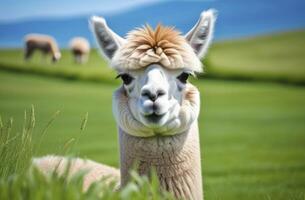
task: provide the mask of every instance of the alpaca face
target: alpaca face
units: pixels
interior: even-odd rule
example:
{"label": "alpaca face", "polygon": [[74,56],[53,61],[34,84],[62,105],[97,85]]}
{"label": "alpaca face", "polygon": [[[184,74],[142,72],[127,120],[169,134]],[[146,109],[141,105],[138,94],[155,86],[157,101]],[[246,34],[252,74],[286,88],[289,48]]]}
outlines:
{"label": "alpaca face", "polygon": [[122,79],[124,89],[129,100],[128,105],[132,114],[135,119],[147,127],[157,130],[165,126],[179,117],[179,113],[183,98],[185,88],[187,83],[187,79],[190,73],[189,71],[181,69],[175,70],[169,70],[157,64],[153,64],[143,69],[139,70],[120,71],[118,76]]}
{"label": "alpaca face", "polygon": [[128,35],[126,39],[119,36],[110,29],[107,25],[105,19],[98,17],[93,17],[91,21],[91,27],[101,52],[105,58],[109,60],[113,68],[117,71],[118,75],[122,80],[123,86],[116,91],[113,98],[113,108],[115,117],[118,124],[126,133],[136,136],[143,137],[147,137],[157,135],[172,135],[180,133],[188,129],[193,122],[197,119],[200,105],[199,94],[198,90],[193,86],[187,82],[189,75],[198,72],[202,72],[202,65],[200,60],[205,54],[211,42],[214,26],[215,18],[215,13],[212,9],[202,13],[196,25],[184,36],[177,31],[170,27],[157,26],[155,30],[148,26],[131,31]]}

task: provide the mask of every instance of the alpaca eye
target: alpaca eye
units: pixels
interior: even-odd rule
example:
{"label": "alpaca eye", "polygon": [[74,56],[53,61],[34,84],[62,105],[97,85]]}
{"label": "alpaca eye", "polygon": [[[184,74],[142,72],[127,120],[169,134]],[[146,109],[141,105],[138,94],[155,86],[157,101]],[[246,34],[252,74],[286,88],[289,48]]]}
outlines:
{"label": "alpaca eye", "polygon": [[134,78],[128,74],[124,73],[126,74],[121,74],[116,77],[117,78],[119,78],[120,77],[125,85],[129,85],[132,81]]}
{"label": "alpaca eye", "polygon": [[180,74],[177,78],[179,81],[185,84],[186,84],[186,82],[190,74],[185,72],[184,72]]}

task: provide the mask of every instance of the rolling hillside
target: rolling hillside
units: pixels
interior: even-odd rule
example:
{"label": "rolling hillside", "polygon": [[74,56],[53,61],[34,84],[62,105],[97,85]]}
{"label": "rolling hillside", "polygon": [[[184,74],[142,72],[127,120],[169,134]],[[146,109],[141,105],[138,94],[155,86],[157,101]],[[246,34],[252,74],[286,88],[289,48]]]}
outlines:
{"label": "rolling hillside", "polygon": [[[300,84],[305,84],[305,53],[304,49],[305,43],[305,30],[298,31],[260,37],[238,40],[219,42],[213,44],[206,59],[203,61],[207,65],[205,68],[205,73],[199,76],[203,78],[208,77],[232,79],[248,79],[286,82]],[[24,62],[21,49],[8,50],[0,50],[0,69],[12,70],[15,71],[41,74],[51,76],[62,77],[68,79],[79,79],[106,82],[114,82],[115,73],[108,67],[106,62],[102,60],[99,54],[94,49],[91,53],[89,61],[86,65],[81,66],[74,63],[69,51],[63,49],[63,57],[59,62],[54,65],[42,60],[38,53],[31,62]]]}
{"label": "rolling hillside", "polygon": [[272,35],[239,40],[215,43],[212,47],[206,61],[207,66],[206,73],[207,76],[220,77],[224,77],[234,79],[250,79],[269,80],[294,83],[305,83],[305,53],[304,49],[305,45],[305,30],[300,31],[290,32]]}

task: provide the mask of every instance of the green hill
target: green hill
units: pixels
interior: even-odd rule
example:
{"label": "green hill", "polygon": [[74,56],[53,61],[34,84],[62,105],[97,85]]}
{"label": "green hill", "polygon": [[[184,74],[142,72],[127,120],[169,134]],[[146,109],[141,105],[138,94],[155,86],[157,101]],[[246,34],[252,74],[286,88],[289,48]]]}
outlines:
{"label": "green hill", "polygon": [[74,80],[88,80],[98,82],[108,82],[112,83],[116,81],[115,78],[116,74],[111,68],[107,66],[106,61],[104,61],[96,50],[92,49],[89,57],[89,61],[85,65],[76,64],[73,60],[72,54],[66,49],[61,50],[62,56],[58,63],[52,64],[50,58],[44,59],[38,52],[34,54],[33,58],[26,63],[23,59],[23,51],[20,49],[2,49],[0,52],[0,69],[17,72],[24,73],[31,73],[49,76],[61,77],[62,78]]}
{"label": "green hill", "polygon": [[[212,77],[232,79],[248,79],[275,81],[294,83],[301,84],[305,84],[305,30],[258,37],[238,40],[217,42],[213,44],[205,61],[206,69],[206,73],[199,77]],[[35,73],[53,76],[57,76],[69,79],[82,79],[94,81],[110,82],[114,82],[115,73],[107,66],[106,62],[101,59],[96,50],[91,51],[89,62],[82,66],[74,63],[71,54],[68,50],[62,50],[63,56],[59,62],[53,65],[43,60],[39,54],[35,55],[33,60],[26,62],[23,59],[22,50],[18,49],[2,49],[0,52],[0,69],[12,70],[14,71]]]}
{"label": "green hill", "polygon": [[286,82],[301,83],[305,84],[305,30],[284,33],[258,37],[239,40],[218,42],[213,45],[209,52],[206,64],[207,64],[206,72],[208,76],[247,79],[255,79],[272,80]]}

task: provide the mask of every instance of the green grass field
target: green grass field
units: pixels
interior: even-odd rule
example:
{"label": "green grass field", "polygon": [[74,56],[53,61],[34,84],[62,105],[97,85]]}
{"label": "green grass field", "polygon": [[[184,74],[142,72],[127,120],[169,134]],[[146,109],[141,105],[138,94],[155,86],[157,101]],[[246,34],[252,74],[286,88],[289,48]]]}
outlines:
{"label": "green grass field", "polygon": [[[305,199],[305,191],[305,88],[301,87],[269,83],[210,80],[198,80],[194,82],[199,88],[201,92],[202,104],[199,122],[200,126],[205,199],[235,199],[268,199],[284,200],[291,199]],[[21,129],[23,121],[23,110],[34,104],[36,112],[36,125],[34,138],[38,138],[43,129],[51,117],[57,110],[61,112],[49,129],[44,137],[39,150],[34,155],[57,154],[64,153],[63,146],[70,138],[80,138],[74,151],[78,155],[114,166],[118,166],[118,146],[115,122],[112,116],[111,107],[111,98],[112,92],[119,84],[109,84],[72,81],[27,74],[20,74],[0,71],[0,114],[4,120],[14,117],[14,131]],[[80,126],[82,118],[88,111],[89,117],[85,132],[80,134]]]}
{"label": "green grass field", "polygon": [[[200,80],[191,80],[201,90],[201,111],[199,121],[201,141],[205,199],[237,200],[259,200],[263,199],[286,200],[305,200],[305,86],[305,53],[303,49],[305,45],[305,30],[274,35],[233,41],[219,42],[211,47],[207,60],[206,75],[200,76]],[[67,50],[63,50],[63,58],[54,65],[41,59],[41,55],[35,54],[34,59],[26,63],[23,59],[22,51],[18,49],[2,50],[0,52],[0,115],[3,121],[7,121],[13,116],[13,132],[22,130],[24,118],[24,110],[34,105],[36,112],[36,126],[34,130],[34,142],[40,141],[41,134],[54,113],[61,111],[44,136],[38,149],[34,150],[34,155],[39,156],[49,154],[64,154],[66,144],[73,138],[78,141],[72,150],[74,154],[118,167],[119,156],[118,152],[117,129],[113,118],[111,105],[112,93],[119,85],[119,81],[114,79],[115,74],[100,57],[97,52],[93,49],[88,63],[82,66],[74,64],[70,54]],[[85,131],[81,133],[80,128],[82,120],[86,113],[90,113]],[[228,79],[241,79],[245,81],[214,79],[205,79],[205,77],[216,77]],[[259,80],[266,80],[266,82],[246,82],[250,79]],[[300,85],[280,84],[276,82],[286,82]]]}
{"label": "green grass field", "polygon": [[43,59],[42,55],[38,51],[27,63],[23,59],[23,51],[20,49],[2,49],[0,52],[0,69],[18,72],[23,73],[39,74],[54,77],[60,77],[71,80],[87,80],[97,82],[112,83],[116,82],[114,78],[116,75],[100,56],[96,49],[92,49],[89,59],[88,63],[84,65],[80,65],[75,63],[71,54],[69,50],[61,50],[62,54],[62,58],[58,63],[52,64],[49,57],[47,59]]}
{"label": "green grass field", "polygon": [[[304,49],[305,43],[305,30],[277,34],[239,40],[216,42],[210,49],[207,57],[204,62],[206,66],[204,77],[216,77],[230,79],[262,80],[293,83],[305,85],[305,53]],[[74,63],[71,54],[68,50],[62,50],[62,59],[57,63],[53,65],[48,61],[42,59],[42,56],[37,53],[32,60],[24,63],[22,50],[18,49],[2,49],[0,52],[0,69],[4,69],[13,71],[35,73],[51,76],[62,77],[68,79],[78,79],[111,83],[115,82],[113,78],[115,75],[102,59],[96,49],[92,50],[88,63],[84,66],[78,65]]]}
{"label": "green grass field", "polygon": [[305,30],[277,34],[246,39],[220,42],[214,44],[209,52],[207,63],[208,65],[207,74],[211,76],[242,79],[253,79],[268,80],[304,84],[305,82],[305,53],[304,49],[305,43]]}

